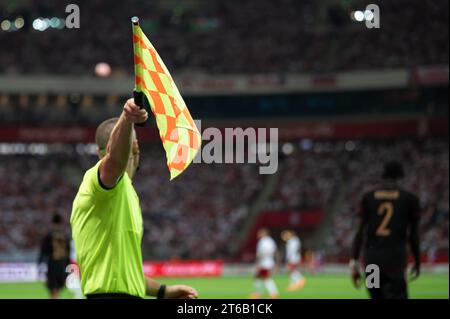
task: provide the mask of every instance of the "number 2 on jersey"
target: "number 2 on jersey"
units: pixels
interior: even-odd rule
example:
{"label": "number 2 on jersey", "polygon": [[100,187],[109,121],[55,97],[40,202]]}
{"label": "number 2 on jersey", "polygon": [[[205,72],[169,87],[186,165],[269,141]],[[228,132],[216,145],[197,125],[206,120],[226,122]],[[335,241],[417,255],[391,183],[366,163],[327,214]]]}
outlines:
{"label": "number 2 on jersey", "polygon": [[392,216],[394,209],[393,204],[390,202],[382,202],[378,208],[378,214],[384,216],[381,223],[380,224],[376,231],[376,235],[379,236],[389,236],[391,232],[389,228],[388,227],[389,222]]}

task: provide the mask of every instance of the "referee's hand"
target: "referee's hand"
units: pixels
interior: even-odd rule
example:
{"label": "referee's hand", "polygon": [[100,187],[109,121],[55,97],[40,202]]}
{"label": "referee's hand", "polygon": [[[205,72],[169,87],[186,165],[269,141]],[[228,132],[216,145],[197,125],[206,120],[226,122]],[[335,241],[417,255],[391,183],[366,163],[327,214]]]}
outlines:
{"label": "referee's hand", "polygon": [[182,285],[168,285],[166,289],[164,297],[166,299],[195,299],[199,296],[198,295],[197,291],[193,288],[188,286]]}
{"label": "referee's hand", "polygon": [[123,109],[123,115],[126,121],[130,123],[141,123],[145,122],[148,118],[148,114],[146,110],[141,108],[135,104],[134,100],[135,99],[131,98],[126,101],[126,102]]}

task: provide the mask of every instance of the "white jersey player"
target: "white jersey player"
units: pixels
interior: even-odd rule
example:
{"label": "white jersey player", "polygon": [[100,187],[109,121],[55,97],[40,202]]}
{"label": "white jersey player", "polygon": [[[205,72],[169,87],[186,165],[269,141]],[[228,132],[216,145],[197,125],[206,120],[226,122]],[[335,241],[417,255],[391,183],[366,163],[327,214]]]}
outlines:
{"label": "white jersey player", "polygon": [[83,299],[83,294],[81,288],[81,280],[80,275],[79,268],[76,262],[76,256],[75,251],[74,242],[75,241],[71,240],[70,245],[70,260],[71,264],[69,265],[67,270],[69,274],[66,281],[66,286],[73,292],[75,299]]}
{"label": "white jersey player", "polygon": [[298,269],[300,265],[301,259],[301,242],[298,236],[296,236],[294,232],[289,230],[282,231],[282,238],[286,243],[286,260],[290,278],[290,284],[288,288],[289,291],[294,291],[303,288],[305,283],[305,279]]}
{"label": "white jersey player", "polygon": [[275,266],[275,256],[277,251],[277,247],[275,242],[270,236],[270,232],[266,229],[262,229],[258,231],[258,241],[256,251],[256,268],[255,291],[252,295],[252,298],[261,298],[264,288],[266,289],[268,293],[271,298],[278,298],[278,290],[275,283],[271,277],[272,272]]}

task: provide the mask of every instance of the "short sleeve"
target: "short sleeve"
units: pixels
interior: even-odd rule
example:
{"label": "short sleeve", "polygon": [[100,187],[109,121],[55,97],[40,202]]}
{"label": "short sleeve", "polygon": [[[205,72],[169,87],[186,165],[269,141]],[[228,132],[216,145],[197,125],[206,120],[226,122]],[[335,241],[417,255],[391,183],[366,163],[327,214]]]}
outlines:
{"label": "short sleeve", "polygon": [[360,218],[363,220],[367,220],[367,216],[368,212],[367,208],[368,204],[367,205],[368,199],[368,194],[365,194],[361,200],[359,205],[357,214],[359,218]]}
{"label": "short sleeve", "polygon": [[93,167],[91,172],[89,174],[87,183],[88,182],[92,189],[92,192],[97,195],[109,197],[110,196],[114,196],[118,191],[121,187],[123,176],[122,176],[114,187],[110,188],[109,188],[102,184],[100,177],[99,167],[101,162],[101,161],[97,161],[99,162]]}

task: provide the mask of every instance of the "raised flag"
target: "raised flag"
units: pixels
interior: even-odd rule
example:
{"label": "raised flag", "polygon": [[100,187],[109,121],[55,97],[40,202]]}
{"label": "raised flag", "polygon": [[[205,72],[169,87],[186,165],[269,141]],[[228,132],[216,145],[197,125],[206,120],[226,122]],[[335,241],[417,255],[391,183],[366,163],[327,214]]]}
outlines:
{"label": "raised flag", "polygon": [[161,58],[152,44],[143,32],[139,25],[138,18],[132,17],[135,76],[135,92],[142,92],[146,97],[154,114],[162,143],[166,154],[167,164],[170,174],[170,181],[184,171],[192,161],[200,148],[201,142],[201,136],[183,99],[170,73]]}

